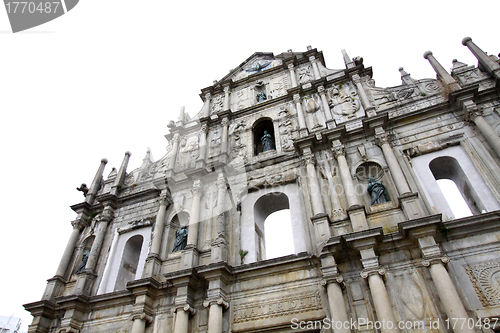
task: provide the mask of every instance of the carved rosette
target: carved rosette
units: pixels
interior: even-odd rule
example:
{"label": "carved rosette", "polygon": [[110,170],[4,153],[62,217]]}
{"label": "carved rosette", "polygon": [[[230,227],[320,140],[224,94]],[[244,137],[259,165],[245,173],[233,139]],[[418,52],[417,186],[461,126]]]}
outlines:
{"label": "carved rosette", "polygon": [[494,262],[482,263],[466,267],[467,272],[477,294],[483,306],[493,306],[500,305],[500,261]]}

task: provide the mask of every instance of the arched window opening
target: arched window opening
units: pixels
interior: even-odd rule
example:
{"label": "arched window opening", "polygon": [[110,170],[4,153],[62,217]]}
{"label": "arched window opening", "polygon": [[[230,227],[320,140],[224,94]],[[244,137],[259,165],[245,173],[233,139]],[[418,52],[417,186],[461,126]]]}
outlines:
{"label": "arched window opening", "polygon": [[[272,192],[260,197],[256,202],[254,206],[254,211],[256,239],[257,260],[261,260],[272,259],[267,256],[268,250],[268,246],[271,245],[271,253],[275,253],[275,248],[285,247],[285,244],[291,243],[291,246],[286,245],[287,251],[284,252],[277,250],[280,254],[272,257],[274,258],[294,253],[293,238],[293,231],[291,225],[291,219],[289,211],[290,207],[288,198],[284,193],[278,192]],[[269,223],[268,218],[273,214],[285,210],[285,212],[278,215],[280,218],[277,223],[279,228],[272,227],[276,222]],[[290,233],[287,235],[283,235],[284,226],[289,226]],[[271,221],[275,220],[274,216]]]}
{"label": "arched window opening", "polygon": [[116,291],[125,289],[127,282],[135,280],[137,270],[143,241],[143,237],[141,235],[137,235],[132,237],[127,241],[125,245],[123,254],[120,265],[114,290]]}
{"label": "arched window opening", "polygon": [[470,183],[465,173],[456,159],[449,156],[442,156],[434,159],[429,163],[429,167],[437,182],[438,181],[444,179],[452,181],[455,185],[450,187],[444,185],[445,191],[440,183],[438,184],[449,206],[456,218],[457,218],[463,214],[456,215],[450,202],[459,200],[453,196],[455,187],[458,192],[471,212],[470,215],[479,214],[484,209],[473,187]]}
{"label": "arched window opening", "polygon": [[265,239],[266,259],[271,259],[284,256],[295,253],[294,249],[290,210],[288,209],[283,209],[270,214],[265,220],[264,224],[265,232]]}
{"label": "arched window opening", "polygon": [[461,218],[473,215],[467,204],[465,200],[454,181],[449,179],[438,179],[437,183],[443,194],[455,217],[456,218]]}
{"label": "arched window opening", "polygon": [[266,151],[275,150],[276,148],[274,128],[272,120],[269,118],[262,118],[255,123],[253,127],[253,131],[254,155],[258,155],[258,154]]}

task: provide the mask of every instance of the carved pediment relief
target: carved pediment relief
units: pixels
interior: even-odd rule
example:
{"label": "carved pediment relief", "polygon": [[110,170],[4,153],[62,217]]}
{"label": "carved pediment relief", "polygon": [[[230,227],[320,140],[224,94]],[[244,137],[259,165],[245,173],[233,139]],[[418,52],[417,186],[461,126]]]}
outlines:
{"label": "carved pediment relief", "polygon": [[230,78],[233,81],[237,81],[245,78],[254,74],[259,73],[265,70],[281,65],[282,61],[278,59],[274,59],[274,57],[270,55],[263,55],[261,56],[257,56],[244,63],[240,70],[231,75]]}

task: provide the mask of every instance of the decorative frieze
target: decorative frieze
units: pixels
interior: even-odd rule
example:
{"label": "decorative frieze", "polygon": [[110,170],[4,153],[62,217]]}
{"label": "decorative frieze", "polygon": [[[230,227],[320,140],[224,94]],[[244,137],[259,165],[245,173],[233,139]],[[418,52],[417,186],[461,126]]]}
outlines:
{"label": "decorative frieze", "polygon": [[243,303],[234,307],[233,322],[237,323],[249,321],[258,320],[304,312],[319,310],[323,308],[321,298],[319,292],[307,292],[309,293],[304,293],[268,299],[263,301]]}

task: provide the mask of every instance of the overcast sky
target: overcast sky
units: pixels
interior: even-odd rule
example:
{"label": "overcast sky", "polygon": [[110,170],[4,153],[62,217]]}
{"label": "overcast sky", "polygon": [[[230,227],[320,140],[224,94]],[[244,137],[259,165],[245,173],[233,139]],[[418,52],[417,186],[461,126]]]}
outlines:
{"label": "overcast sky", "polygon": [[25,330],[32,317],[22,309],[22,304],[40,300],[47,280],[54,275],[72,228],[70,222],[77,216],[68,206],[81,202],[84,196],[74,189],[82,183],[90,184],[103,156],[109,160],[104,173],[106,178],[112,167],[119,167],[125,151],[132,151],[129,172],[140,165],[149,146],[156,161],[164,155],[168,121],[176,118],[183,105],[192,117],[201,109],[200,89],[211,85],[213,80],[220,79],[255,52],[305,51],[308,45],[323,51],[327,68],[344,69],[341,50],[345,48],[351,57],[362,56],[366,67],[372,66],[377,87],[401,85],[398,68],[402,66],[416,79],[435,78],[435,73],[421,54],[430,49],[445,68],[449,69],[454,58],[469,64],[477,64],[476,58],[460,43],[463,37],[470,36],[477,45],[489,53],[499,54],[498,24],[491,14],[500,8],[498,0],[469,2],[447,1],[392,2],[376,1],[260,1],[256,2],[222,1],[146,1],[114,0],[98,1],[82,0],[73,10],[56,20],[22,33],[12,34],[5,10],[0,9],[0,35],[2,52],[0,56],[1,172],[2,177],[0,235],[0,314],[22,317]]}

